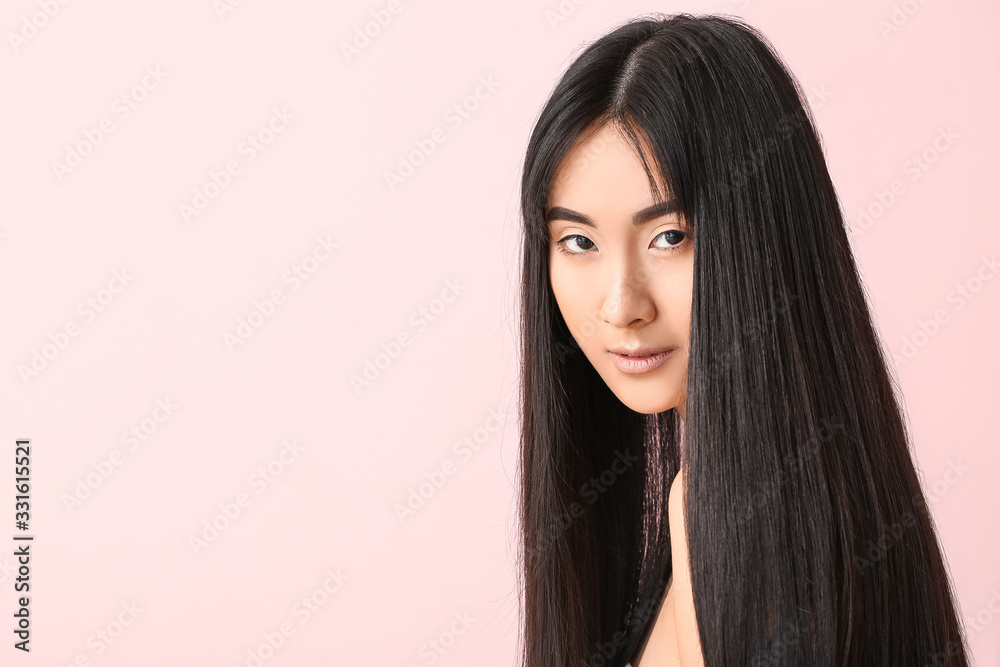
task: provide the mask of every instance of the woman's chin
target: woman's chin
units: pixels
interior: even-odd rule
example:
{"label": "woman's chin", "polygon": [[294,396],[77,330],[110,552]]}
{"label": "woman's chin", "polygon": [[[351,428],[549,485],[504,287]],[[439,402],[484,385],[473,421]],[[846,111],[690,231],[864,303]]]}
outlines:
{"label": "woman's chin", "polygon": [[681,403],[675,396],[671,396],[664,398],[662,393],[658,399],[655,393],[644,391],[619,391],[614,392],[621,402],[633,411],[645,414],[654,414],[664,412],[677,407]]}

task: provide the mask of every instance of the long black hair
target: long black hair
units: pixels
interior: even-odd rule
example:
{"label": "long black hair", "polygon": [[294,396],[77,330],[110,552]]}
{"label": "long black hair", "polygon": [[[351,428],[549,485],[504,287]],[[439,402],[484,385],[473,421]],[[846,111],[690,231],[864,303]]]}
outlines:
{"label": "long black hair", "polygon": [[[652,618],[672,569],[666,502],[671,481],[683,469],[692,588],[702,651],[707,665],[967,665],[966,643],[955,609],[952,586],[912,458],[907,427],[849,243],[845,222],[810,111],[798,84],[760,32],[735,17],[683,14],[647,17],[623,24],[586,47],[565,72],[542,109],[529,139],[522,175],[521,396],[520,509],[523,664],[527,667],[625,665]],[[634,145],[658,199],[664,182],[694,231],[694,271],[685,421],[672,409],[648,416],[629,409],[608,388],[567,330],[549,285],[549,242],[544,213],[556,170],[576,141],[604,122],[613,123]]]}

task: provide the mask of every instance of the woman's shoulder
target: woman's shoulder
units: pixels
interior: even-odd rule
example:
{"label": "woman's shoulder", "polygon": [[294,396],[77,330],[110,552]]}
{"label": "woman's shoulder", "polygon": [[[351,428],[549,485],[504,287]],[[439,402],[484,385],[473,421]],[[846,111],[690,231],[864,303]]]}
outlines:
{"label": "woman's shoulder", "polygon": [[702,654],[692,591],[689,554],[685,515],[686,485],[682,470],[678,471],[672,483],[668,496],[668,517],[672,555],[672,582],[671,589],[677,650],[680,664],[686,667],[704,664]]}
{"label": "woman's shoulder", "polygon": [[[669,578],[657,612],[651,620],[652,627],[647,631],[649,636],[632,659],[638,663],[690,667],[703,665],[695,615],[691,585],[684,508],[685,483],[682,470],[676,474],[668,492],[667,507],[670,536],[672,573]],[[647,648],[650,655],[643,660]],[[626,667],[633,667],[630,660]]]}

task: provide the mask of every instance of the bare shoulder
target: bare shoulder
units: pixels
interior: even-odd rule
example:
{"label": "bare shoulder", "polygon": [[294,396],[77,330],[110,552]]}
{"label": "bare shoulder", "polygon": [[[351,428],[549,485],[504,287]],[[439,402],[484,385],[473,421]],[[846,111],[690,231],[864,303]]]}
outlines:
{"label": "bare shoulder", "polygon": [[686,524],[684,515],[686,487],[681,469],[673,480],[668,496],[668,516],[672,556],[673,579],[671,588],[675,619],[676,643],[680,666],[685,667],[704,667],[692,590]]}
{"label": "bare shoulder", "polygon": [[684,520],[682,509],[684,501],[684,491],[687,489],[683,477],[684,472],[682,468],[675,476],[671,484],[668,496],[668,508],[670,524],[672,530],[676,520],[683,526]]}

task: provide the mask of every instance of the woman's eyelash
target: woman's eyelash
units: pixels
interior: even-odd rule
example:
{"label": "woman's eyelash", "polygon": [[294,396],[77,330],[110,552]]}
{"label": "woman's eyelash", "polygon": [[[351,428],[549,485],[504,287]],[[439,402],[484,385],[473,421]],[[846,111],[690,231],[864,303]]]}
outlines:
{"label": "woman's eyelash", "polygon": [[572,234],[562,238],[556,244],[556,249],[565,254],[575,256],[586,254],[588,251],[576,252],[566,249],[565,245],[568,240],[576,238],[577,239],[586,239],[587,241],[593,243],[587,237],[577,234]]}
{"label": "woman's eyelash", "polygon": [[[590,249],[578,252],[568,250],[565,245],[568,240],[576,238],[584,239],[588,242],[593,243],[589,238],[580,234],[572,234],[564,237],[555,243],[557,251],[570,256],[580,256],[589,254]],[[680,234],[683,238],[679,244],[665,248],[661,247],[656,249],[668,252],[673,252],[682,249],[691,238],[689,234],[679,230],[672,229],[666,230],[658,234],[656,238],[669,233]]]}

